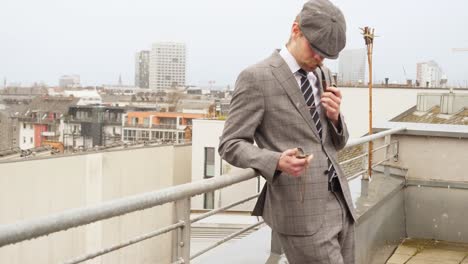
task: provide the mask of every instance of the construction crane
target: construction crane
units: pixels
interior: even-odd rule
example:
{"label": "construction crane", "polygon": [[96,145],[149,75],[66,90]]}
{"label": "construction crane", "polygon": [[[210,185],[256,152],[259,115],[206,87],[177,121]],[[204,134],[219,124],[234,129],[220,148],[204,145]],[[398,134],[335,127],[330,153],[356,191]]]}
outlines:
{"label": "construction crane", "polygon": [[402,66],[405,79],[405,80],[408,85],[409,80],[407,76],[407,74],[404,66]]}

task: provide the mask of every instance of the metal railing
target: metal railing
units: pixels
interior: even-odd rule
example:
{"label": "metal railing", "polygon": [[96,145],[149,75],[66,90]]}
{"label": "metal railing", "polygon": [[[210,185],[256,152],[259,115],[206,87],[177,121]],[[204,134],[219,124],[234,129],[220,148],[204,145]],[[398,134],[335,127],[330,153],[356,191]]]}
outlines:
{"label": "metal railing", "polygon": [[48,116],[44,117],[38,116],[35,117],[31,116],[27,116],[25,117],[18,117],[18,120],[21,122],[29,123],[42,124],[59,124],[60,122],[60,118],[51,118]]}
{"label": "metal railing", "polygon": [[[126,128],[145,128],[152,129],[171,130],[175,130],[179,129],[180,130],[178,126],[175,124],[139,124],[125,123],[124,126]],[[185,127],[184,125],[183,127]]]}
{"label": "metal railing", "polygon": [[[391,135],[407,130],[404,126],[401,128],[396,128],[385,131],[371,135],[359,138],[353,139],[348,141],[346,148],[352,147],[363,144],[382,138],[384,138],[384,145],[374,149],[370,152],[374,153],[383,149],[385,150],[384,155],[384,159],[376,163],[371,166],[372,169],[380,165],[393,159],[396,161],[398,159],[399,147],[398,141],[392,142],[391,139]],[[368,165],[362,167],[366,168],[358,172],[353,175],[347,177],[348,180],[352,180],[360,176],[364,175],[363,179],[368,179]],[[369,153],[368,151],[361,155],[354,157],[351,159],[341,162],[340,165],[343,165],[357,159],[362,158],[368,157]],[[384,166],[384,173],[387,177],[390,173],[389,166]]]}
{"label": "metal railing", "polygon": [[[128,246],[172,231],[176,232],[173,238],[173,263],[190,263],[190,260],[195,258],[231,239],[250,230],[258,227],[265,222],[260,221],[228,236],[208,247],[190,256],[190,244],[191,224],[241,204],[257,198],[259,194],[253,195],[237,202],[213,210],[190,219],[191,197],[223,188],[258,177],[253,169],[246,169],[234,173],[212,178],[171,187],[162,190],[135,195],[106,202],[97,205],[74,209],[38,218],[0,226],[0,247],[32,239],[73,228],[90,224],[95,222],[162,205],[167,203],[174,202],[176,223],[112,246],[63,262],[69,264],[83,262]],[[346,148],[366,143],[381,138],[385,138],[385,144],[372,151],[386,150],[384,159],[372,166],[377,166],[398,156],[398,148],[393,146],[398,146],[398,142],[390,142],[390,135],[406,130],[404,128],[398,128],[361,138],[350,140],[346,146]],[[345,164],[354,160],[366,157],[369,153],[365,153],[349,160],[344,161],[339,164]],[[349,180],[356,178],[358,174],[348,177]],[[363,175],[368,170],[362,170],[358,175]],[[388,173],[387,167],[383,170]],[[393,150],[392,156],[389,154]]]}

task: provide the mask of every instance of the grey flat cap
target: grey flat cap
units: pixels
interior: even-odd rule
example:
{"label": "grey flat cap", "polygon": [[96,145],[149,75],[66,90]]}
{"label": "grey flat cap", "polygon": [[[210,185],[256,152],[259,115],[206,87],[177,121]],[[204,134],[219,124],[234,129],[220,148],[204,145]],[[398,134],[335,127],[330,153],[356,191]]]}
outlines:
{"label": "grey flat cap", "polygon": [[312,47],[317,53],[325,58],[332,59],[336,59],[338,56],[340,51],[345,47],[346,41],[346,23],[343,15],[339,8],[327,0],[310,0],[304,4],[303,8],[299,15],[299,26],[302,32]]}

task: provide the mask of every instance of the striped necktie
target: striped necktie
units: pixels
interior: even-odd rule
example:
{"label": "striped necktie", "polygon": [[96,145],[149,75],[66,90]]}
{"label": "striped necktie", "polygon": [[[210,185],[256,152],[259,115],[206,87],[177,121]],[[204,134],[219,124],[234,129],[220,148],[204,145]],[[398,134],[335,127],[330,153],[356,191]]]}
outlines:
{"label": "striped necktie", "polygon": [[[300,69],[296,72],[301,76],[301,90],[303,94],[306,104],[308,107],[314,123],[321,139],[322,139],[322,126],[320,120],[320,116],[318,111],[318,107],[316,105],[312,87],[307,76],[308,73],[304,69]],[[328,166],[328,170],[324,172],[329,178],[329,190],[334,190],[334,187],[332,186],[332,182],[337,176],[335,169],[327,155]],[[322,144],[322,150],[323,148],[323,142]]]}

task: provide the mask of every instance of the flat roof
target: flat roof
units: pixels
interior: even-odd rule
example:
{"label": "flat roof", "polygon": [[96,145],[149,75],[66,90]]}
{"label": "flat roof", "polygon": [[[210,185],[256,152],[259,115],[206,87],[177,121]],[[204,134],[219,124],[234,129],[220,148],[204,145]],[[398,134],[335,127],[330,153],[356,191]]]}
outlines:
{"label": "flat roof", "polygon": [[396,134],[410,135],[425,136],[442,137],[463,138],[468,138],[468,126],[466,125],[435,124],[422,123],[400,122],[383,122],[377,124],[373,126],[374,133],[379,132],[390,129],[403,127],[407,129]]}

